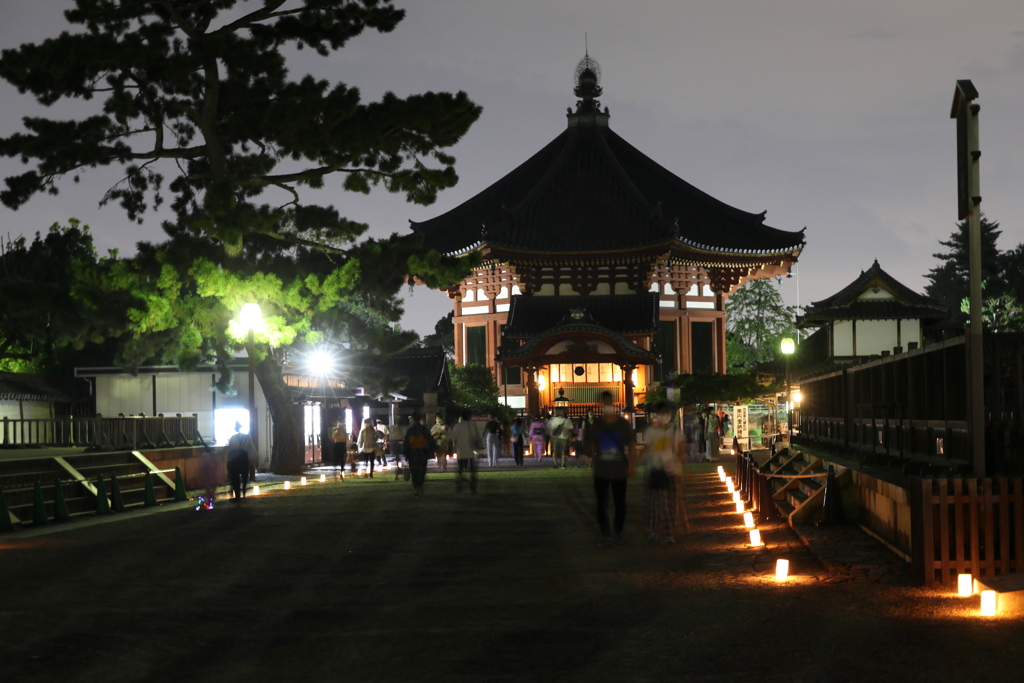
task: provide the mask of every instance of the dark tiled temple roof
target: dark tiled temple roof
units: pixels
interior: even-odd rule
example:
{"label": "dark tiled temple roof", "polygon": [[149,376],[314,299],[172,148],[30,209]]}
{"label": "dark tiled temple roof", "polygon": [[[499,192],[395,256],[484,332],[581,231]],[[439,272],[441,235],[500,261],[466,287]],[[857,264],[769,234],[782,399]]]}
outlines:
{"label": "dark tiled temple roof", "polygon": [[74,403],[88,399],[91,391],[89,381],[67,377],[57,377],[17,373],[0,373],[0,400],[14,400],[69,403]]}
{"label": "dark tiled temple roof", "polygon": [[443,347],[435,347],[410,348],[398,353],[392,354],[383,361],[382,367],[394,376],[408,378],[403,394],[412,398],[421,399],[423,394],[435,392],[450,394],[450,378],[448,373],[447,360]]}
{"label": "dark tiled temple roof", "polygon": [[616,344],[622,354],[635,361],[646,362],[657,362],[661,356],[657,351],[645,349],[617,331],[590,321],[580,322],[570,320],[544,330],[520,346],[503,344],[498,349],[498,359],[503,362],[513,361],[528,357],[533,353],[534,349],[544,343],[548,338],[565,333],[594,333],[604,336]]}
{"label": "dark tiled temple roof", "polygon": [[[870,269],[862,272],[858,278],[833,296],[811,304],[798,319],[798,325],[814,325],[816,321],[837,320],[899,319],[935,319],[947,317],[949,313],[947,309],[934,299],[913,291],[895,279],[880,267],[876,259]],[[885,300],[858,300],[859,296],[872,287],[881,287],[891,292],[897,298]]]}
{"label": "dark tiled temple roof", "polygon": [[803,232],[788,232],[764,225],[764,214],[749,213],[723,203],[677,177],[602,124],[572,126],[514,170],[466,202],[440,216],[411,226],[414,231],[423,235],[426,245],[443,253],[461,253],[484,245],[515,250],[554,253],[619,251],[673,243],[705,251],[732,254],[779,254],[800,249],[804,242]]}
{"label": "dark tiled temple roof", "polygon": [[622,335],[635,335],[652,334],[657,330],[659,313],[659,296],[656,292],[639,294],[607,295],[531,296],[517,295],[512,297],[507,323],[503,332],[503,337],[519,339],[533,337],[559,325],[575,323],[601,326]]}

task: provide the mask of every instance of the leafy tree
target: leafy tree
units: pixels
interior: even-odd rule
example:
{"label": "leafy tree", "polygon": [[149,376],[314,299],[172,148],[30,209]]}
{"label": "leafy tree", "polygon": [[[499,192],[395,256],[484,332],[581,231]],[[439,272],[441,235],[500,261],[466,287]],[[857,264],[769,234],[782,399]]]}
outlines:
{"label": "leafy tree", "polygon": [[109,364],[113,358],[112,344],[102,344],[109,329],[121,326],[125,315],[109,299],[104,307],[89,310],[71,297],[78,284],[73,274],[79,270],[94,268],[98,261],[89,228],[72,219],[67,226],[53,225],[45,234],[37,232],[30,243],[23,236],[0,244],[0,370],[6,371],[57,374],[69,372],[75,365]]}
{"label": "leafy tree", "polygon": [[[959,223],[949,239],[939,243],[948,250],[932,255],[941,262],[925,276],[930,281],[926,288],[926,294],[946,305],[952,310],[956,310],[963,299],[969,297],[969,253],[968,220]],[[1003,261],[997,245],[998,238],[1001,233],[998,222],[991,222],[983,215],[981,219],[982,265],[982,279],[985,284],[985,296],[998,297],[1006,291],[1003,276]]]}
{"label": "leafy tree", "polygon": [[[985,328],[993,332],[1024,332],[1024,307],[1012,293],[1005,293],[997,297],[985,297],[982,306],[982,317]],[[970,299],[965,297],[961,303],[960,312],[970,315]]]}
{"label": "leafy tree", "polygon": [[93,273],[83,272],[80,293],[96,313],[104,304],[87,293],[94,286],[128,299],[129,341],[121,359],[130,366],[146,358],[169,358],[185,367],[213,360],[223,367],[242,342],[231,322],[243,302],[258,301],[267,312],[266,327],[257,334],[257,371],[278,431],[272,461],[275,472],[295,472],[302,464],[302,427],[280,373],[292,345],[322,342],[325,329],[344,335],[354,348],[371,354],[414,340],[381,329],[367,312],[396,321],[398,287],[411,276],[439,289],[463,278],[477,258],[449,259],[423,249],[413,235],[360,242],[366,226],[345,219],[335,209],[303,203],[302,190],[322,187],[335,175],[342,189],[364,193],[377,184],[424,205],[457,181],[453,157],[443,151],[457,142],[481,112],[465,93],[428,93],[401,98],[387,92],[379,102],[362,103],[358,89],[308,77],[290,80],[283,50],[309,47],[324,57],[367,29],[390,32],[405,14],[388,0],[142,1],[79,0],[64,16],[81,30],[1,53],[0,76],[47,106],[65,99],[104,98],[98,113],[75,119],[25,118],[25,131],[0,140],[0,154],[22,158],[34,168],[8,179],[0,200],[16,209],[40,192],[57,193],[62,178],[90,168],[117,167],[123,175],[100,202],[117,201],[134,221],[169,196],[177,221],[163,226],[170,239],[161,245],[142,245],[134,260],[105,259]]}
{"label": "leafy tree", "polygon": [[453,401],[459,405],[475,411],[492,415],[501,419],[511,419],[516,412],[500,402],[499,389],[492,371],[486,365],[478,364],[467,364],[459,367],[450,361],[449,365],[452,387]]}
{"label": "leafy tree", "polygon": [[453,322],[454,310],[442,318],[435,323],[434,333],[423,337],[420,344],[425,347],[440,346],[444,349],[446,356],[450,359],[454,358],[454,324]]}
{"label": "leafy tree", "polygon": [[749,372],[755,365],[775,358],[779,351],[780,340],[788,336],[795,337],[795,323],[796,307],[784,305],[777,286],[782,280],[778,277],[774,283],[771,279],[758,279],[749,281],[729,297],[726,304],[727,320],[727,335],[726,352],[728,371],[733,374]]}
{"label": "leafy tree", "polygon": [[685,374],[677,376],[672,383],[678,390],[679,402],[689,405],[704,405],[712,403],[744,403],[777,393],[785,386],[777,380],[763,384],[754,373],[735,373],[725,375]]}

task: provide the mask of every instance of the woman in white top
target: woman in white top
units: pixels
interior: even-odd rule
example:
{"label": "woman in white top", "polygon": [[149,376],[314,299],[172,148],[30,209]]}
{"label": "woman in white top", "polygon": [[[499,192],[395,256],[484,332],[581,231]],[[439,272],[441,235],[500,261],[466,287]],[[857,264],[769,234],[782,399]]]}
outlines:
{"label": "woman in white top", "polygon": [[685,503],[685,496],[682,486],[683,462],[683,440],[681,430],[673,422],[673,405],[660,401],[650,413],[651,423],[644,431],[644,447],[639,459],[647,465],[644,481],[646,518],[649,532],[649,542],[653,544],[660,540],[669,545],[673,545],[681,523],[687,531],[689,526]]}

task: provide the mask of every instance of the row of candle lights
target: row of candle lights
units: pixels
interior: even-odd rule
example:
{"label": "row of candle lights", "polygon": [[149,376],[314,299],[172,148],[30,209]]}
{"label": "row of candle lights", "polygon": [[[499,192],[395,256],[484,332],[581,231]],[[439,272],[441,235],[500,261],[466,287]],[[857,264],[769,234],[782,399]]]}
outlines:
{"label": "row of candle lights", "polygon": [[[995,616],[998,611],[998,605],[997,592],[993,590],[979,590],[979,584],[971,574],[958,574],[958,596],[963,597],[970,597],[976,594],[980,594],[980,612],[982,616]],[[727,476],[723,467],[719,465],[718,472],[719,479],[726,484],[727,491],[732,495],[732,499],[736,506],[736,512],[743,516],[744,526],[749,530],[751,547],[758,547],[763,545],[759,531],[755,526],[752,512],[746,510],[739,491],[735,487],[732,477]],[[781,582],[788,578],[789,561],[785,559],[778,559],[776,565],[776,579]]]}
{"label": "row of candle lights", "polygon": [[[762,547],[763,543],[759,530],[755,525],[752,512],[747,510],[739,492],[736,488],[732,477],[727,476],[723,466],[718,466],[718,475],[720,480],[726,484],[727,491],[731,494],[732,499],[736,506],[736,512],[742,515],[745,528],[749,530],[750,547]],[[778,559],[776,563],[776,581],[784,582],[788,579],[789,565],[789,559]]]}
{"label": "row of candle lights", "polygon": [[960,597],[970,597],[976,594],[980,594],[980,614],[983,616],[995,616],[998,611],[998,607],[997,592],[993,590],[979,590],[979,584],[971,574],[958,574],[957,592]]}
{"label": "row of candle lights", "polygon": [[[283,483],[283,490],[290,490],[292,487],[292,482],[286,479]],[[254,485],[252,489],[252,495],[260,495],[261,491],[259,485]],[[307,477],[302,476],[299,484],[304,486],[308,484]],[[319,480],[322,484],[326,482],[326,474],[319,474]]]}

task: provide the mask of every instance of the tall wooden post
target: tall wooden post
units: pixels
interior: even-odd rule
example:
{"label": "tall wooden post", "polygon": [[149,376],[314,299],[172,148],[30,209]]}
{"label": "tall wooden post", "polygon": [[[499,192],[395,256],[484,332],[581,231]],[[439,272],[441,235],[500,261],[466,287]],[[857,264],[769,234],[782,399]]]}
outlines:
{"label": "tall wooden post", "polygon": [[980,156],[978,116],[981,107],[973,102],[979,95],[971,80],[958,80],[950,118],[957,119],[958,203],[959,219],[968,218],[970,317],[968,337],[969,382],[968,386],[969,402],[968,426],[971,437],[973,471],[975,477],[985,477],[985,432],[984,409],[983,340],[981,248],[981,229]]}
{"label": "tall wooden post", "polygon": [[538,368],[534,366],[523,367],[526,374],[527,384],[527,410],[529,414],[535,417],[539,415],[540,411],[540,405],[539,394],[537,384],[537,374]]}

